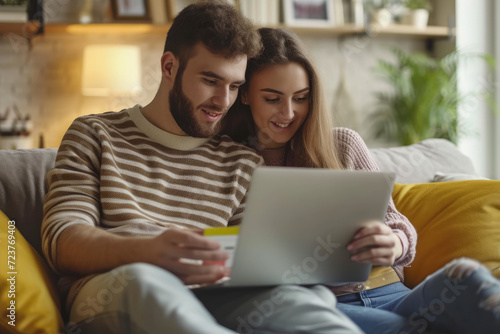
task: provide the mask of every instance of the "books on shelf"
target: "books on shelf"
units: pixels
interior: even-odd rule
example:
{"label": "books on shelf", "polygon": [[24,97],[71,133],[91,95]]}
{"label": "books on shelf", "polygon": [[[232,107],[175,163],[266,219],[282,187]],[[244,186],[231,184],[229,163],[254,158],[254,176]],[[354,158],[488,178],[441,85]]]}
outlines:
{"label": "books on shelf", "polygon": [[351,1],[353,0],[342,0],[343,18],[344,24],[350,24],[353,22],[352,17],[352,5]]}
{"label": "books on shelf", "polygon": [[365,16],[364,11],[363,0],[353,0],[351,1],[352,7],[352,23],[357,26],[364,26],[365,24]]}
{"label": "books on shelf", "polygon": [[280,4],[280,0],[239,0],[239,8],[242,14],[249,19],[255,24],[259,26],[276,26],[279,24]]}
{"label": "books on shelf", "polygon": [[342,24],[352,24],[358,26],[365,26],[365,11],[364,4],[363,0],[339,0],[342,4],[341,8],[343,19]]}
{"label": "books on shelf", "polygon": [[344,11],[344,7],[343,0],[334,0],[334,8],[335,22],[337,26],[343,25],[345,24]]}
{"label": "books on shelf", "polygon": [[[168,16],[167,20],[173,20],[182,9],[191,4],[198,2],[198,0],[168,0],[167,3],[167,8]],[[236,1],[238,0],[224,0],[232,5],[236,7]],[[151,0],[149,1],[156,2],[161,2],[158,0]]]}

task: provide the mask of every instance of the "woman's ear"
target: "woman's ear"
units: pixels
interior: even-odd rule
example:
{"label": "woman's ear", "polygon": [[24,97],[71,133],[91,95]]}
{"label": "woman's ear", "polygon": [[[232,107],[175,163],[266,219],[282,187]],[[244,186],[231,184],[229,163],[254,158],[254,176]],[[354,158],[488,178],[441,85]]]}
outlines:
{"label": "woman's ear", "polygon": [[172,52],[168,51],[162,55],[161,59],[161,63],[162,77],[165,79],[173,81],[178,68],[178,59]]}

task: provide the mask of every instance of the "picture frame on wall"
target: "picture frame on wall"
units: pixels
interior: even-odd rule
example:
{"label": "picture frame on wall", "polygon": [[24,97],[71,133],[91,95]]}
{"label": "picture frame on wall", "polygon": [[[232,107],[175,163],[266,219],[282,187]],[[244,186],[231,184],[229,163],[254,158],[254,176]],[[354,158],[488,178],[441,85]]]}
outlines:
{"label": "picture frame on wall", "polygon": [[149,7],[148,0],[111,0],[111,4],[113,13],[113,19],[116,21],[128,21],[147,22],[151,22],[151,16]]}
{"label": "picture frame on wall", "polygon": [[283,0],[284,18],[285,24],[289,26],[306,27],[330,27],[335,26],[334,0]]}

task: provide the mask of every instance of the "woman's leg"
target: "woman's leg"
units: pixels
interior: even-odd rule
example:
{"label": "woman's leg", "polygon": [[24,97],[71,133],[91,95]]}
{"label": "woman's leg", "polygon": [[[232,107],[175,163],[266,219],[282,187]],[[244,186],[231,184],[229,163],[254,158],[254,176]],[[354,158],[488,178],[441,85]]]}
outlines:
{"label": "woman's leg", "polygon": [[382,287],[341,296],[338,297],[338,308],[348,316],[352,320],[364,331],[371,334],[393,334],[398,333],[404,329],[407,324],[407,319],[404,317],[391,311],[392,308],[411,291],[401,283],[396,283]]}
{"label": "woman's leg", "polygon": [[339,304],[338,308],[344,313],[365,332],[371,334],[395,334],[400,332],[406,325],[406,318],[395,313],[384,310],[362,306],[358,306],[347,304]]}
{"label": "woman's leg", "polygon": [[440,270],[428,277],[416,287],[401,302],[393,311],[408,318],[409,329],[402,333],[420,333],[428,328],[458,333],[500,333],[500,281],[491,275],[490,271],[475,260],[462,258],[453,261]]}
{"label": "woman's leg", "polygon": [[195,293],[205,306],[222,325],[243,334],[274,334],[313,333],[317,334],[346,333],[364,333],[351,320],[338,310],[335,296],[325,286],[315,286],[311,288],[289,285],[284,285],[273,288],[233,288],[213,290],[195,290]]}

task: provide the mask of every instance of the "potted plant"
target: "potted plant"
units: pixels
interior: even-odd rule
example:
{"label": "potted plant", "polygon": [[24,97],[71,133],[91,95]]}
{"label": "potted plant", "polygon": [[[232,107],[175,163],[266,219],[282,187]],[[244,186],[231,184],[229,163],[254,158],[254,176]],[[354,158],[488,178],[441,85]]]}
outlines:
{"label": "potted plant", "polygon": [[466,94],[460,94],[457,85],[457,75],[458,61],[462,62],[471,57],[479,57],[486,63],[493,73],[495,72],[495,59],[490,55],[469,55],[453,51],[443,58],[438,60],[421,53],[407,53],[395,48],[391,50],[396,57],[396,63],[380,60],[374,70],[387,82],[392,86],[392,91],[376,92],[377,103],[372,114],[368,118],[373,135],[377,138],[383,137],[391,142],[401,145],[408,145],[430,138],[445,138],[457,144],[459,136],[469,133],[467,125],[459,122],[457,108],[460,103],[480,99],[486,102],[493,113],[497,116],[499,108],[494,99],[494,90],[487,87],[493,87],[493,83],[489,82],[485,91],[476,91]]}
{"label": "potted plant", "polygon": [[396,64],[383,60],[379,60],[376,70],[393,88],[393,92],[376,92],[377,102],[375,110],[369,118],[376,138],[384,137],[401,145],[408,145],[429,138],[444,138],[456,143],[461,130],[458,123],[457,110],[458,104],[462,99],[457,90],[457,74],[458,52],[452,52],[441,60],[437,60],[420,53],[409,54],[397,49],[393,49],[396,59]]}
{"label": "potted plant", "polygon": [[402,24],[409,24],[414,26],[420,29],[423,29],[427,27],[429,16],[429,12],[431,9],[431,5],[429,0],[405,0],[404,5],[408,11],[403,15],[402,20]]}

